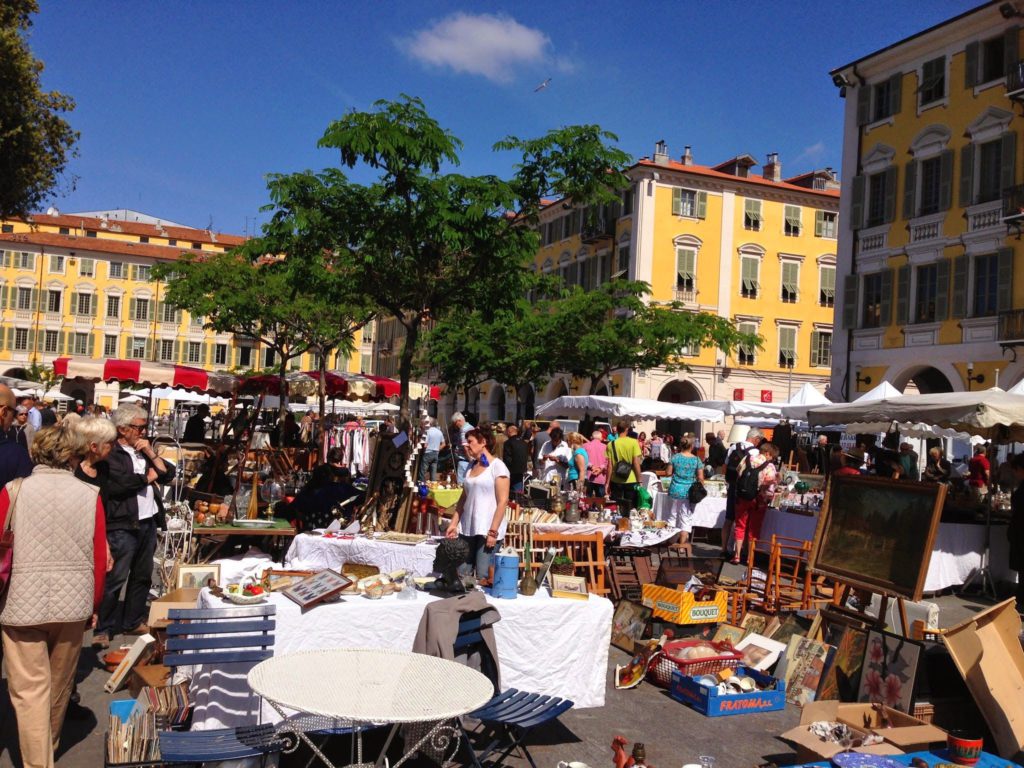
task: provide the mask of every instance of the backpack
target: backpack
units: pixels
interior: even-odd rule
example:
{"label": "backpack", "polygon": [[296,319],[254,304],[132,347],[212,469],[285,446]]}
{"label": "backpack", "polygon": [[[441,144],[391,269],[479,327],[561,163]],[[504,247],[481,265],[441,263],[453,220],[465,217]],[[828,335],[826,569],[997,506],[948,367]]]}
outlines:
{"label": "backpack", "polygon": [[753,448],[737,448],[730,453],[727,460],[725,470],[725,479],[727,483],[731,485],[736,483],[738,479],[738,468],[743,459],[747,457]]}
{"label": "backpack", "polygon": [[737,498],[745,500],[753,500],[757,497],[760,486],[760,475],[762,470],[770,463],[766,460],[761,466],[756,468],[752,467],[748,464],[740,475],[736,487]]}

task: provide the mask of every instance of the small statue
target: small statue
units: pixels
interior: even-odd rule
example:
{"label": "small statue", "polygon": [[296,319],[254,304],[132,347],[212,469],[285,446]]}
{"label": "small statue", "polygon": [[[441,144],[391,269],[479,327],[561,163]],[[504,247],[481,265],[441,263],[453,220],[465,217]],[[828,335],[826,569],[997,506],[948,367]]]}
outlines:
{"label": "small statue", "polygon": [[469,544],[463,539],[443,539],[438,546],[433,565],[433,569],[440,574],[437,580],[437,587],[439,591],[455,594],[463,594],[468,590],[457,570],[467,561],[470,551]]}
{"label": "small statue", "polygon": [[654,768],[646,763],[645,745],[640,742],[634,743],[632,754],[627,756],[625,747],[628,742],[623,736],[618,735],[613,738],[611,746],[614,753],[614,762],[615,768]]}

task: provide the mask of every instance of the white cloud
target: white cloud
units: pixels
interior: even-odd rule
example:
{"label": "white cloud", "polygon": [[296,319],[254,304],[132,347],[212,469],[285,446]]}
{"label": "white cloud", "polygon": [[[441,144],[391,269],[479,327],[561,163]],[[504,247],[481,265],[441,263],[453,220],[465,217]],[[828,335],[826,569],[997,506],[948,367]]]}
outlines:
{"label": "white cloud", "polygon": [[[397,45],[413,58],[429,65],[449,68],[456,72],[479,75],[499,83],[512,82],[518,67],[541,63],[550,55],[551,41],[548,36],[539,30],[525,26],[508,16],[485,14],[472,15],[460,12],[451,15],[412,35],[397,41]],[[572,64],[560,58],[557,63],[561,72]]]}
{"label": "white cloud", "polygon": [[827,148],[824,141],[819,141],[805,148],[795,159],[796,162],[815,162],[824,156]]}

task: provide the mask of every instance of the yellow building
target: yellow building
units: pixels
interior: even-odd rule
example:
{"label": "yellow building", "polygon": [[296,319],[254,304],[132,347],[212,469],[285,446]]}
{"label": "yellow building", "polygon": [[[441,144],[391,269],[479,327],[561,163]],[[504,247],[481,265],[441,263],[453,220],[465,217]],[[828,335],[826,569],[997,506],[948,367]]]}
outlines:
{"label": "yellow building", "polygon": [[1024,253],[1019,240],[1021,211],[1021,151],[1017,148],[1022,119],[1017,109],[1024,98],[1024,81],[1019,52],[1022,3],[991,2],[832,71],[831,75],[845,101],[843,167],[842,227],[839,238],[837,317],[843,328],[834,341],[833,388],[851,398],[886,379],[900,389],[939,392],[1012,385],[1024,375],[1024,357],[1018,360],[1017,347],[1024,338],[1024,272],[1016,265]]}
{"label": "yellow building", "polygon": [[[218,334],[204,328],[202,319],[174,309],[162,301],[163,284],[149,278],[153,264],[176,260],[183,251],[225,251],[243,242],[242,237],[186,227],[127,210],[65,214],[52,209],[46,214],[33,215],[29,220],[0,221],[0,368],[5,374],[24,377],[31,364],[49,365],[57,357],[121,358],[147,360],[223,370],[259,369],[274,366],[273,352],[231,334]],[[117,385],[84,386],[67,384],[64,388],[109,406],[116,402]],[[333,367],[359,372],[359,350],[352,358],[329,361]],[[296,371],[316,367],[310,353],[290,363]]]}
{"label": "yellow building", "polygon": [[[626,171],[632,183],[620,203],[603,208],[597,226],[586,230],[581,210],[567,209],[560,200],[547,206],[541,214],[541,247],[536,263],[542,271],[559,273],[566,282],[590,288],[617,277],[649,282],[654,302],[681,301],[687,309],[714,313],[764,337],[764,349],[741,349],[726,357],[719,349],[692,349],[686,360],[691,370],[672,374],[661,370],[615,372],[611,382],[599,382],[598,392],[676,402],[716,399],[783,402],[806,381],[824,391],[830,373],[839,199],[838,183],[830,170],[816,171],[784,179],[779,155],[771,153],[759,174],[752,171],[758,161],[745,154],[714,166],[697,165],[688,146],[678,161],[669,159],[666,143],[660,141],[652,158],[643,158]],[[589,394],[591,384],[558,376],[536,395],[537,405],[563,394]],[[509,419],[515,400],[492,385],[483,385],[479,397],[483,417],[498,418],[502,403],[508,402]]]}

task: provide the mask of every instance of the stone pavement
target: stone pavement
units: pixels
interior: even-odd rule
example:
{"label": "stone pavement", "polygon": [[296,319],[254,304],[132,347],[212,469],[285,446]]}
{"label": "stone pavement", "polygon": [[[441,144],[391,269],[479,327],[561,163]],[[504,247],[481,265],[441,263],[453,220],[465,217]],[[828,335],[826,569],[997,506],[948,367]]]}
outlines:
{"label": "stone pavement", "polygon": [[[783,766],[792,762],[792,751],[775,737],[799,722],[799,710],[792,705],[779,712],[717,718],[707,718],[668,697],[664,691],[646,682],[636,689],[617,692],[611,682],[615,664],[627,661],[626,654],[612,647],[609,660],[609,680],[605,708],[569,711],[557,725],[531,739],[531,750],[540,768],[553,768],[560,761],[581,761],[595,768],[611,765],[611,741],[616,734],[645,743],[650,765],[672,768],[693,761],[701,754],[715,755],[718,768],[749,768],[771,760]],[[96,768],[102,765],[107,702],[112,698],[103,692],[103,684],[109,676],[97,664],[96,653],[86,646],[79,665],[79,689],[89,718],[66,722],[58,765],[70,768]],[[0,680],[0,768],[20,767],[15,724],[6,690],[6,680]],[[934,599],[941,606],[940,625],[949,626],[988,606],[989,602],[948,596]],[[309,755],[304,749],[283,759],[282,767],[304,766]],[[343,765],[348,750],[338,743],[338,758]],[[527,766],[526,760],[510,759],[510,766]],[[116,698],[127,697],[122,691]]]}

